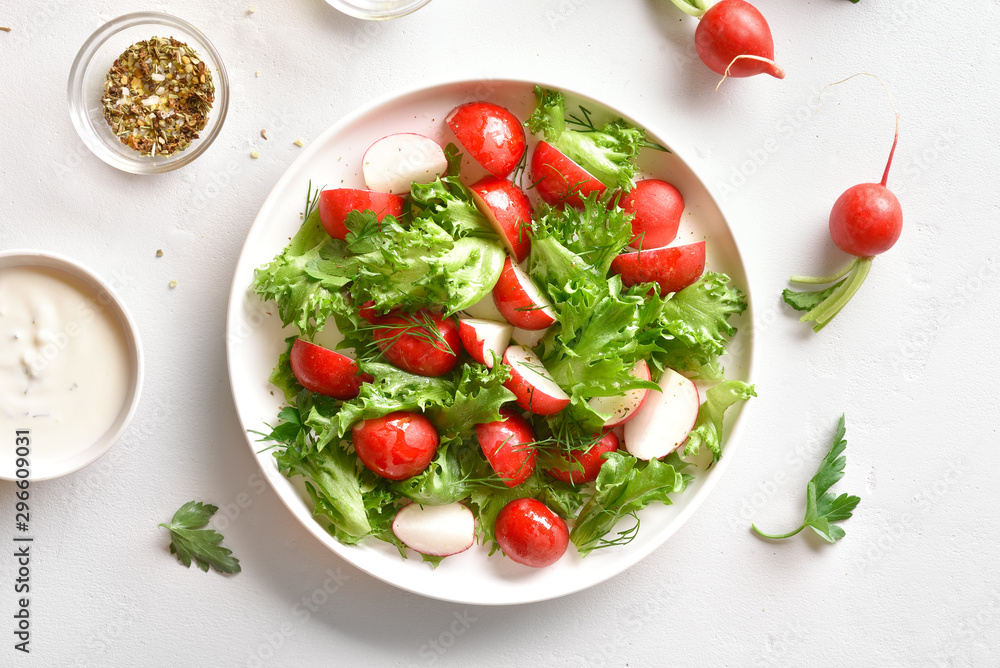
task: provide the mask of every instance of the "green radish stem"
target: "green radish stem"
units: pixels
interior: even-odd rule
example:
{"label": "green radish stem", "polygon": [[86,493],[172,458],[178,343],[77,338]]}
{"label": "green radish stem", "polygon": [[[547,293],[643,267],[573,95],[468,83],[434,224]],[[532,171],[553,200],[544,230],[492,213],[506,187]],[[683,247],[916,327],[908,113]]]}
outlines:
{"label": "green radish stem", "polygon": [[871,268],[872,258],[856,258],[847,266],[851,268],[848,278],[828,297],[802,316],[799,320],[804,322],[811,321],[815,323],[813,327],[814,332],[818,332],[822,329],[841,311],[863,284]]}
{"label": "green radish stem", "polygon": [[705,0],[671,0],[675,6],[687,14],[696,18],[699,18],[708,10],[709,6]]}
{"label": "green radish stem", "polygon": [[810,284],[826,284],[835,282],[848,274],[859,260],[856,256],[849,263],[832,275],[823,277],[798,276],[798,275],[790,277],[790,281],[795,283]]}

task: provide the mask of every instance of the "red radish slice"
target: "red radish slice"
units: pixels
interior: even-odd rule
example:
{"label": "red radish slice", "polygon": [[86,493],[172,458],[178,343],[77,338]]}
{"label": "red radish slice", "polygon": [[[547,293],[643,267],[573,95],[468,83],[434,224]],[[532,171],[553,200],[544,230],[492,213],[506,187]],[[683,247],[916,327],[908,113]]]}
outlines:
{"label": "red radish slice", "polygon": [[356,361],[344,355],[298,338],[294,343],[290,352],[289,360],[292,371],[299,383],[309,391],[345,400],[357,397],[362,383],[373,381],[372,376],[366,373],[360,373]]}
{"label": "red radish slice", "polygon": [[396,537],[408,547],[422,554],[444,557],[464,552],[474,544],[475,524],[474,516],[470,509],[458,502],[439,506],[433,506],[411,503],[398,511],[393,521],[392,530]]}
{"label": "red radish slice", "polygon": [[423,184],[432,182],[447,171],[448,164],[443,150],[436,142],[422,135],[411,133],[400,133],[387,136],[377,141],[368,148],[363,158],[363,172],[365,183],[370,190],[396,194],[407,194],[413,182]]}
{"label": "red radish slice", "polygon": [[526,410],[539,415],[549,415],[557,413],[569,404],[570,398],[559,386],[545,369],[537,355],[526,346],[515,345],[508,347],[504,355],[504,363],[511,368],[512,378],[504,384],[515,395],[517,403]]}
{"label": "red radish slice", "polygon": [[[648,389],[643,388],[628,391],[622,395],[611,397],[595,397],[588,402],[591,408],[603,414],[611,413],[611,417],[604,423],[604,428],[610,428],[624,424],[632,420],[646,401],[649,393]],[[629,374],[642,380],[651,380],[650,372],[646,360],[638,360]]]}
{"label": "red radish slice", "polygon": [[613,272],[621,275],[622,283],[626,286],[652,282],[658,283],[660,295],[679,291],[697,281],[705,269],[705,242],[701,241],[693,244],[624,253],[615,258],[611,267]]}
{"label": "red radish slice", "polygon": [[507,323],[467,318],[459,318],[459,335],[465,348],[473,359],[489,368],[494,368],[494,359],[501,360],[505,351],[509,344],[513,327]]}
{"label": "red radish slice", "polygon": [[692,381],[671,369],[665,369],[659,381],[661,392],[654,392],[646,403],[624,427],[623,433],[626,451],[639,459],[648,460],[666,456],[683,444],[694,427],[700,407],[700,397],[696,386]]}
{"label": "red radish slice", "polygon": [[652,249],[666,246],[675,240],[684,207],[684,198],[676,187],[665,181],[653,179],[637,181],[635,188],[622,197],[619,203],[621,209],[634,215],[632,226],[633,238],[629,245],[637,249]]}
{"label": "red radish slice", "polygon": [[574,161],[563,154],[545,141],[540,141],[534,150],[531,161],[531,181],[535,184],[535,190],[546,203],[555,206],[564,203],[577,208],[583,208],[583,199],[594,191],[600,196],[607,190],[606,186]]}
{"label": "red radish slice", "polygon": [[348,212],[372,210],[376,215],[376,219],[380,222],[386,215],[401,216],[405,199],[395,194],[353,189],[332,189],[322,191],[318,207],[321,223],[331,237],[344,240],[348,232],[345,222]]}
{"label": "red radish slice", "polygon": [[494,227],[507,249],[517,262],[522,262],[530,253],[531,207],[529,198],[521,189],[509,181],[491,176],[487,176],[470,186],[473,198],[477,206]]}
{"label": "red radish slice", "polygon": [[519,120],[505,108],[491,103],[479,101],[459,105],[446,117],[446,122],[464,149],[493,176],[503,179],[510,175],[520,161],[525,149],[525,133]]}
{"label": "red radish slice", "polygon": [[522,329],[533,330],[545,329],[556,322],[557,316],[550,302],[522,269],[507,257],[499,279],[492,292],[496,307],[507,322]]}
{"label": "red radish slice", "polygon": [[535,434],[529,422],[519,414],[509,409],[501,409],[499,413],[503,419],[488,423],[476,424],[477,439],[484,455],[497,475],[510,488],[520,485],[534,472],[536,463]]}

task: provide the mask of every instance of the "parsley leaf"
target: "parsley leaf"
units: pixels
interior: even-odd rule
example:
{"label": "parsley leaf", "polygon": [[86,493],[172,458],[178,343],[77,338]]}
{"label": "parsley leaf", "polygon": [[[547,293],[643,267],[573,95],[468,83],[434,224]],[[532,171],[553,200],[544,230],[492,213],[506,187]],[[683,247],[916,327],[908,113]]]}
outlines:
{"label": "parsley leaf", "polygon": [[174,515],[170,523],[159,523],[159,527],[167,528],[171,534],[170,552],[176,555],[179,561],[189,568],[193,560],[201,570],[208,572],[210,566],[218,572],[234,574],[242,571],[237,558],[231,556],[232,551],[220,545],[224,536],[213,530],[203,528],[219,508],[213,505],[192,501],[183,505]]}
{"label": "parsley leaf", "polygon": [[849,519],[861,498],[844,493],[838,496],[828,492],[829,488],[843,478],[846,458],[843,454],[846,446],[845,436],[846,432],[845,418],[842,414],[839,422],[831,449],[821,463],[819,469],[807,486],[807,500],[805,516],[802,525],[787,534],[773,535],[762,532],[753,524],[752,530],[764,537],[777,540],[790,537],[798,533],[807,526],[811,528],[826,541],[833,543],[845,536],[845,530],[830,523]]}

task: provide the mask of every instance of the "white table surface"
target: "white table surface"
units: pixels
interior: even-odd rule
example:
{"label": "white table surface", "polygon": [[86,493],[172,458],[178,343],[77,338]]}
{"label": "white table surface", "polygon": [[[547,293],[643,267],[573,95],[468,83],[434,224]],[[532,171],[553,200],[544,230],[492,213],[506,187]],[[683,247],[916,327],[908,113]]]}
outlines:
{"label": "white table surface", "polygon": [[[998,252],[998,136],[993,127],[998,102],[1000,5],[830,0],[756,2],[770,23],[787,79],[732,80],[714,93],[717,78],[693,56],[694,21],[663,0],[437,0],[410,17],[378,25],[347,18],[319,0],[174,1],[145,5],[118,0],[9,0],[0,7],[0,56],[0,248],[33,247],[66,253],[117,281],[142,333],[147,362],[143,401],[125,438],[105,458],[78,474],[33,486],[32,655],[12,650],[13,558],[0,559],[0,664],[49,666],[584,665],[991,666],[1000,661],[1000,605],[996,359]],[[718,196],[743,241],[757,305],[758,391],[740,452],[713,495],[669,542],[631,570],[601,585],[561,600],[502,609],[459,606],[407,594],[355,570],[312,539],[264,484],[235,417],[225,368],[223,311],[243,237],[272,185],[307,142],[344,114],[374,97],[423,79],[509,74],[601,87],[607,101],[657,121]],[[120,173],[96,159],[79,140],[67,114],[65,84],[75,51],[95,28],[117,15],[142,9],[166,10],[202,27],[222,53],[232,79],[230,116],[214,146],[190,167],[145,178]],[[901,138],[889,184],[903,204],[906,225],[899,244],[876,262],[866,286],[829,328],[816,336],[779,302],[788,274],[832,270],[843,260],[825,232],[829,208],[845,187],[880,176],[892,136],[892,116],[880,86],[864,78],[833,90],[815,115],[818,88],[858,71],[876,72],[890,85],[902,117]],[[844,540],[832,547],[806,534],[776,545],[750,535],[751,520],[776,530],[799,523],[804,489],[842,411],[848,415],[847,475],[837,488],[863,498]],[[167,534],[155,526],[190,498],[217,503],[226,539],[245,569],[234,579],[183,568],[167,552]],[[0,484],[0,541],[13,521],[13,486]]]}

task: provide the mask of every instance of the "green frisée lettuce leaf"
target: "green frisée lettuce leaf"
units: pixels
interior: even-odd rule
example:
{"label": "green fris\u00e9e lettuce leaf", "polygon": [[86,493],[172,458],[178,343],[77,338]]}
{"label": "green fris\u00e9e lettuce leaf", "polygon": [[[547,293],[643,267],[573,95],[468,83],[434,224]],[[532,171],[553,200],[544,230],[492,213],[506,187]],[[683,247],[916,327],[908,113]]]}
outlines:
{"label": "green fris\u00e9e lettuce leaf", "polygon": [[268,379],[270,383],[280,390],[281,390],[287,403],[294,404],[298,395],[304,388],[300,385],[293,372],[289,361],[291,349],[298,337],[293,336],[286,339],[286,350],[279,355],[278,362]]}
{"label": "green fris\u00e9e lettuce leaf", "polygon": [[422,411],[431,406],[441,406],[452,400],[455,391],[451,382],[443,378],[434,378],[408,373],[386,363],[361,361],[359,367],[361,371],[372,375],[374,380],[361,385],[358,397],[343,403],[334,418],[339,436],[346,434],[355,423],[361,420],[374,419],[396,411]]}
{"label": "green fris\u00e9e lettuce leaf", "polygon": [[[653,353],[652,360],[658,369],[670,368],[695,378],[710,379],[722,379],[723,370],[718,363],[718,358],[725,353],[727,344],[738,330],[728,322],[731,316],[741,314],[746,308],[745,297],[739,289],[730,285],[730,278],[724,274],[708,271],[698,281],[678,292],[664,302],[657,324],[650,332],[660,334],[655,342],[658,350]],[[631,290],[633,294],[642,292],[638,287]]]}
{"label": "green fris\u00e9e lettuce leaf", "polygon": [[478,238],[466,237],[455,240],[450,233],[428,218],[415,218],[407,228],[390,215],[377,222],[374,212],[350,212],[347,217],[347,249],[351,254],[348,264],[353,281],[351,292],[356,303],[372,300],[382,313],[398,307],[410,311],[425,307],[441,307],[448,316],[471,305],[491,291],[502,271],[504,252],[498,245]]}
{"label": "green fris\u00e9e lettuce leaf", "polygon": [[327,234],[320,221],[318,211],[313,211],[306,218],[302,226],[285,249],[269,264],[257,269],[252,289],[263,300],[277,303],[279,316],[284,325],[294,325],[309,338],[322,329],[334,308],[334,294],[351,281],[340,271],[330,272],[324,269],[324,265],[331,267],[342,254],[337,245]]}
{"label": "green fris\u00e9e lettuce leaf", "polygon": [[460,181],[460,172],[462,156],[455,145],[449,143],[444,150],[449,166],[447,174],[428,184],[413,183],[410,190],[411,207],[414,217],[428,218],[447,231],[456,239],[467,237],[481,238],[499,243],[499,237],[492,225],[481,212],[475,203],[471,191]]}
{"label": "green fris\u00e9e lettuce leaf", "polygon": [[446,402],[428,406],[427,415],[440,434],[448,436],[470,436],[476,424],[498,421],[502,419],[499,410],[503,405],[515,399],[513,393],[502,384],[511,378],[509,366],[496,364],[492,370],[483,365],[470,362],[462,365],[451,399]]}
{"label": "green fris\u00e9e lettuce leaf", "polygon": [[[572,285],[558,305],[559,327],[541,340],[538,351],[542,364],[556,382],[570,395],[571,405],[555,419],[566,424],[575,422],[583,432],[596,433],[608,417],[591,409],[588,402],[592,397],[617,395],[629,390],[643,388],[658,389],[654,383],[635,378],[630,372],[637,361],[647,356],[652,347],[641,342],[639,333],[656,319],[660,303],[634,295],[622,294],[620,278],[616,276],[607,281],[595,281],[586,286]],[[553,426],[553,431],[562,432],[566,430]]]}
{"label": "green fris\u00e9e lettuce leaf", "polygon": [[722,452],[723,419],[726,411],[736,403],[756,396],[755,387],[744,382],[736,380],[727,380],[705,391],[706,400],[700,407],[695,427],[689,435],[684,448],[684,456],[693,456],[699,455],[702,445],[712,451],[713,461],[718,461]]}
{"label": "green fris\u00e9e lettuce leaf", "polygon": [[460,501],[470,495],[468,480],[477,463],[476,452],[459,438],[450,438],[444,437],[433,460],[426,470],[410,478],[390,484],[390,489],[407,497],[417,503],[429,505],[442,505]]}
{"label": "green fris\u00e9e lettuce leaf", "polygon": [[617,207],[610,208],[599,200],[595,192],[583,200],[584,208],[566,207],[553,207],[541,203],[532,227],[532,235],[534,239],[552,238],[568,251],[584,262],[584,266],[601,278],[606,277],[615,258],[630,242],[632,235],[631,221],[633,216]]}
{"label": "green fris\u00e9e lettuce leaf", "polygon": [[641,461],[630,455],[620,452],[613,452],[608,454],[596,481],[594,491],[580,512],[570,533],[570,539],[583,557],[596,549],[626,543],[634,537],[638,529],[638,516],[634,526],[609,541],[605,537],[625,515],[634,515],[650,503],[659,502],[668,505],[672,503],[669,495],[683,491],[692,477],[681,472],[686,465],[673,454],[662,460]]}
{"label": "green fris\u00e9e lettuce leaf", "polygon": [[546,141],[610,188],[619,187],[629,191],[633,186],[636,172],[635,158],[641,148],[647,145],[644,131],[635,127],[620,119],[609,122],[600,127],[595,126],[590,119],[589,112],[581,107],[581,115],[567,117],[564,98],[560,92],[535,86],[536,108],[527,121],[528,128],[535,134],[543,133]]}
{"label": "green fris\u00e9e lettuce leaf", "polygon": [[319,452],[313,451],[306,454],[293,447],[288,447],[275,451],[275,457],[280,470],[289,478],[300,475],[306,479],[306,488],[314,503],[314,515],[327,521],[335,527],[333,534],[349,543],[354,543],[372,533],[372,526],[369,520],[358,468],[360,464],[356,457],[338,444]]}

